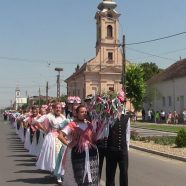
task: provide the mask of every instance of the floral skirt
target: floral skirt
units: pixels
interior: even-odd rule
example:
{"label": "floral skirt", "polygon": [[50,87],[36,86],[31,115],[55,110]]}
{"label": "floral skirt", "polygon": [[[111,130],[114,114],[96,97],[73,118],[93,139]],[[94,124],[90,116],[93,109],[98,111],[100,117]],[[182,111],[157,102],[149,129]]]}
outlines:
{"label": "floral skirt", "polygon": [[99,171],[98,152],[96,148],[89,149],[89,156],[90,172],[92,180],[92,182],[90,182],[89,183],[88,178],[87,174],[84,180],[85,166],[85,161],[86,155],[85,151],[81,152],[82,153],[77,152],[76,148],[70,149],[68,147],[67,151],[65,163],[65,167],[64,184],[66,186],[98,186],[99,184]]}

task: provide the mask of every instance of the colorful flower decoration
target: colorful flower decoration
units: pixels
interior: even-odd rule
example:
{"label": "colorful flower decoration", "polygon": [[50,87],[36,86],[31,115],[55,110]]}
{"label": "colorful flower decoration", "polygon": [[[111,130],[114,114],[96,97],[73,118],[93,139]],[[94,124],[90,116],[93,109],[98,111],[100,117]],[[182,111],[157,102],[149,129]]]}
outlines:
{"label": "colorful flower decoration", "polygon": [[117,96],[121,103],[124,103],[125,99],[125,94],[123,90],[121,90],[118,95],[119,96]]}
{"label": "colorful flower decoration", "polygon": [[74,96],[70,96],[67,98],[67,102],[70,103],[74,103],[75,96],[74,98]]}
{"label": "colorful flower decoration", "polygon": [[81,102],[81,101],[80,97],[75,97],[74,102],[75,103],[76,103],[80,104]]}

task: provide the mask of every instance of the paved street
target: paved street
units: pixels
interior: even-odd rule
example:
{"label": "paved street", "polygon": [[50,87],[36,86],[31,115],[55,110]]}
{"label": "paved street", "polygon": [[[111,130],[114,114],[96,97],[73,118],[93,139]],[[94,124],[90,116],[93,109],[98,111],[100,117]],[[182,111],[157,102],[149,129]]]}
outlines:
{"label": "paved street", "polygon": [[[8,122],[4,122],[0,116],[0,124],[1,128],[0,133],[0,144],[1,148],[0,159],[0,185],[5,186],[23,186],[32,185],[37,186],[42,185],[51,186],[55,186],[57,185],[54,180],[50,178],[48,173],[43,171],[37,170],[35,166],[35,158],[28,155],[26,151],[23,148],[23,146],[15,134],[15,130],[11,128]],[[185,177],[186,169],[186,163],[165,158],[151,154],[131,149],[130,148],[129,163],[129,186],[184,186],[186,182],[186,175]],[[117,169],[116,178],[116,186],[119,186],[119,182],[118,180],[119,176],[119,172]],[[105,180],[105,172],[103,171],[102,181],[102,185],[104,186]],[[102,169],[105,170],[105,167]]]}
{"label": "paved street", "polygon": [[29,155],[28,154],[26,150],[24,150],[23,145],[17,137],[15,133],[15,129],[11,128],[11,126],[7,123],[9,122],[2,122],[2,118],[0,116],[0,124],[1,128],[0,133],[0,145],[1,149],[0,158],[0,185],[3,186],[19,186],[34,185],[36,186],[43,185],[47,184],[47,186],[53,186],[55,185],[55,181],[49,177],[49,174],[43,171],[37,170],[35,166],[35,158]]}
{"label": "paved street", "polygon": [[131,127],[131,130],[135,130],[139,135],[143,137],[152,136],[175,136],[178,134],[174,133],[161,131],[152,130],[139,128],[135,127],[137,128],[134,127]]}
{"label": "paved street", "polygon": [[[129,186],[185,186],[186,180],[186,163],[184,162],[179,161],[166,158],[152,154],[132,149],[130,149],[129,158]],[[116,186],[119,186],[119,172],[117,169],[116,178]],[[105,175],[103,172],[103,176]]]}
{"label": "paved street", "polygon": [[129,182],[129,186],[185,186],[186,184],[186,163],[184,162],[179,161],[166,158],[152,154],[139,151],[131,149],[130,154]]}

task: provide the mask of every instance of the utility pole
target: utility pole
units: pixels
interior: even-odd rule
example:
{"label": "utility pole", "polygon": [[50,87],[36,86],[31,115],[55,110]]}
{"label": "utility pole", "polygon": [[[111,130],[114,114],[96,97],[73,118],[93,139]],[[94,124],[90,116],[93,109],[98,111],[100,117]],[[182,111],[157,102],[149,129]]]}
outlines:
{"label": "utility pole", "polygon": [[122,87],[125,94],[126,97],[126,57],[125,53],[126,55],[125,50],[125,35],[123,35],[123,42],[122,47],[123,53],[122,68]]}
{"label": "utility pole", "polygon": [[55,68],[55,72],[56,70],[58,72],[57,79],[57,98],[61,97],[60,96],[60,72],[63,71],[63,68]]}
{"label": "utility pole", "polygon": [[39,88],[39,107],[41,104],[41,98],[40,87]]}
{"label": "utility pole", "polygon": [[47,80],[46,87],[46,101],[48,104],[48,88],[49,90],[48,86],[48,82]]}

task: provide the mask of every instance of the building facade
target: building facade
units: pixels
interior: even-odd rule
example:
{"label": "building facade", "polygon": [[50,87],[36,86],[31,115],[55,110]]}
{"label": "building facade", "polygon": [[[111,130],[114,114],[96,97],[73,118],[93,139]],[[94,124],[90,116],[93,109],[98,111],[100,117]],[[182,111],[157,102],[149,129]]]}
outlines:
{"label": "building facade", "polygon": [[83,99],[88,95],[93,94],[96,92],[101,93],[106,92],[110,89],[114,89],[117,93],[122,89],[121,78],[122,70],[123,62],[122,64],[123,58],[121,46],[119,39],[119,19],[120,15],[115,9],[117,6],[116,2],[109,0],[103,0],[98,6],[98,10],[95,15],[97,32],[96,51],[96,57],[84,63],[81,67],[77,66],[74,73],[68,78],[64,81],[67,83],[67,96],[78,96]]}
{"label": "building facade", "polygon": [[155,111],[159,111],[164,110],[166,113],[176,111],[181,114],[186,107],[186,89],[185,85],[186,79],[186,58],[175,63],[156,76],[149,80],[149,88],[148,97],[145,103],[145,105],[146,109],[150,108],[154,110]]}

